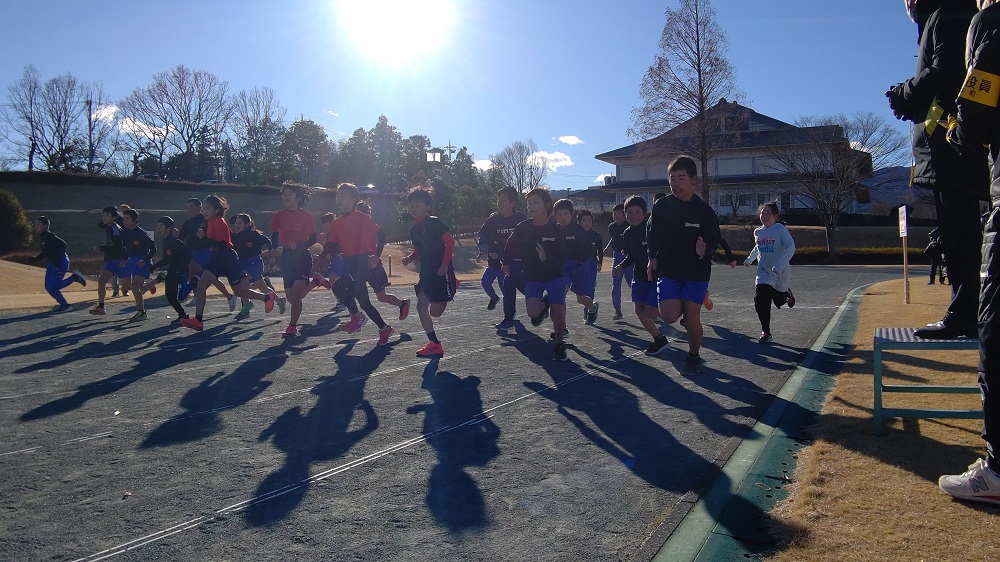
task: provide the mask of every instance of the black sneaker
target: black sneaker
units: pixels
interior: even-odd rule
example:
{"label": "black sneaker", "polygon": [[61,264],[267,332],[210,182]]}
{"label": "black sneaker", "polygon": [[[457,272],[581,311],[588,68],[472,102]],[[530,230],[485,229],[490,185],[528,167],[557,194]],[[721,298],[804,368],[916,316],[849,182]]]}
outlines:
{"label": "black sneaker", "polygon": [[497,304],[500,300],[499,297],[492,297],[487,305],[487,309],[492,311],[496,309]]}
{"label": "black sneaker", "polygon": [[554,360],[559,361],[566,361],[567,359],[565,344],[559,343],[554,346]]}
{"label": "black sneaker", "polygon": [[[564,331],[563,336],[564,338],[569,336],[571,334],[570,333],[567,327]],[[556,332],[552,331],[554,332],[550,332],[550,339],[555,340],[556,338]]]}
{"label": "black sneaker", "polygon": [[689,353],[685,358],[685,360],[682,373],[687,374],[693,374],[698,372],[700,365],[703,361],[700,355],[693,355]]}
{"label": "black sneaker", "polygon": [[667,337],[661,334],[656,337],[652,343],[648,346],[644,352],[645,355],[650,356],[654,356],[658,355],[669,348],[669,341]]}
{"label": "black sneaker", "polygon": [[548,315],[549,307],[549,303],[547,298],[542,298],[543,305],[543,309],[540,314],[536,317],[531,317],[531,324],[536,327],[541,325]]}
{"label": "black sneaker", "polygon": [[788,297],[786,303],[789,308],[793,308],[795,305],[796,301],[791,289],[789,288],[787,292],[788,293]]}
{"label": "black sneaker", "polygon": [[592,310],[586,314],[586,323],[591,325],[595,323],[598,315],[599,305],[597,302],[593,302]]}

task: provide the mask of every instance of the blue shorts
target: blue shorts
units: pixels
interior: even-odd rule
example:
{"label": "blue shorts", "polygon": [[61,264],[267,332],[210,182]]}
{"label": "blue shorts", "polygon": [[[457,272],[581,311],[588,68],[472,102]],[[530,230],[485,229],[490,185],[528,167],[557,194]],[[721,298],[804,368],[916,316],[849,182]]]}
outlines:
{"label": "blue shorts", "polygon": [[127,260],[122,272],[124,277],[140,277],[148,279],[150,276],[150,265],[147,260],[142,267],[138,267],[138,262],[143,261],[143,256],[130,256]]}
{"label": "blue shorts", "polygon": [[660,277],[657,281],[657,286],[658,300],[661,302],[667,300],[680,300],[691,302],[702,303],[708,291],[709,282],[705,281],[680,281],[665,277]]}
{"label": "blue shorts", "polygon": [[566,280],[562,276],[547,282],[526,281],[525,286],[525,298],[536,298],[541,299],[544,293],[548,293],[549,304],[565,304],[565,294]]}
{"label": "blue shorts", "polygon": [[251,282],[254,282],[263,279],[264,265],[263,259],[259,256],[256,257],[239,259],[238,263],[241,271],[246,272],[250,277]]}
{"label": "blue shorts", "polygon": [[191,260],[202,268],[206,268],[211,260],[212,258],[212,252],[211,248],[205,248],[192,252],[191,256]]}
{"label": "blue shorts", "polygon": [[109,260],[104,263],[103,270],[111,273],[115,277],[119,277],[127,276],[125,270],[126,260]]}
{"label": "blue shorts", "polygon": [[633,303],[643,303],[647,306],[655,308],[658,307],[658,296],[657,285],[652,282],[633,279],[631,289],[631,299]]}
{"label": "blue shorts", "polygon": [[588,259],[583,262],[569,261],[564,266],[563,273],[570,290],[574,293],[578,295],[593,297],[596,286],[596,260]]}
{"label": "blue shorts", "polygon": [[333,256],[330,260],[326,273],[327,277],[334,276],[343,277],[345,269],[344,266],[344,262],[342,258],[338,256]]}

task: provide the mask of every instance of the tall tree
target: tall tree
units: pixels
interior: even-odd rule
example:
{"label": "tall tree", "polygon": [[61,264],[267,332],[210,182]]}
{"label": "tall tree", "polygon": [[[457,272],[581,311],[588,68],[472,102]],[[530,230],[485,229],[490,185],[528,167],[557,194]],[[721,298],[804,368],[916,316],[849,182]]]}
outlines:
{"label": "tall tree", "polygon": [[121,131],[118,125],[117,109],[105,93],[101,84],[85,84],[83,90],[86,123],[84,133],[86,141],[86,169],[88,173],[105,173],[109,168],[109,164],[115,157],[120,148]]}
{"label": "tall tree", "polygon": [[365,185],[373,182],[375,177],[375,164],[377,156],[368,132],[361,128],[357,128],[352,135],[339,146],[341,157],[346,165],[343,180],[360,185]]}
{"label": "tall tree", "polygon": [[403,140],[403,176],[406,182],[410,182],[411,178],[422,172],[427,178],[432,175],[431,171],[432,167],[428,165],[427,157],[427,153],[432,147],[430,140],[427,136],[421,135],[413,135]]}
{"label": "tall tree", "polygon": [[39,130],[41,117],[40,100],[42,86],[38,70],[34,66],[30,65],[24,68],[21,79],[13,84],[8,85],[8,101],[2,114],[3,119],[9,130],[6,138],[15,148],[18,152],[22,152],[27,161],[29,171],[34,170],[34,161],[37,150],[37,144],[36,140],[40,134]]}
{"label": "tall tree", "polygon": [[36,140],[39,154],[44,160],[48,170],[81,170],[85,153],[80,130],[81,118],[85,110],[83,92],[77,79],[71,73],[51,78],[45,82],[40,95],[40,118]]}
{"label": "tall tree", "polygon": [[406,181],[403,175],[403,145],[402,136],[395,127],[389,125],[387,117],[381,114],[376,125],[369,133],[372,148],[375,154],[374,184],[379,189],[385,192],[399,192],[404,190],[406,186]]}
{"label": "tall tree", "polygon": [[627,132],[634,141],[653,139],[682,123],[692,121],[693,135],[697,140],[692,148],[701,165],[702,196],[707,202],[711,189],[708,162],[720,142],[720,124],[705,117],[706,111],[724,99],[742,101],[743,95],[736,86],[735,70],[727,59],[728,41],[725,33],[716,22],[714,8],[709,0],[680,0],[678,9],[666,9],[666,22],[662,31],[657,54],[643,79],[640,89],[642,105],[632,110],[632,125]]}
{"label": "tall tree", "polygon": [[516,141],[505,147],[498,153],[490,157],[493,170],[498,174],[502,185],[512,187],[521,193],[542,185],[547,173],[547,158],[539,155],[537,144],[531,138],[526,141]]}
{"label": "tall tree", "polygon": [[247,185],[278,184],[276,174],[280,164],[280,147],[286,131],[281,124],[288,110],[278,100],[274,90],[266,87],[259,87],[249,91],[243,89],[235,95],[232,101],[233,107],[232,128],[235,137],[236,147],[237,175],[233,179]]}
{"label": "tall tree", "polygon": [[285,135],[282,149],[286,156],[288,162],[292,163],[296,175],[284,179],[294,179],[299,182],[314,185],[323,181],[330,158],[331,144],[323,127],[309,119],[305,119],[294,122]]}

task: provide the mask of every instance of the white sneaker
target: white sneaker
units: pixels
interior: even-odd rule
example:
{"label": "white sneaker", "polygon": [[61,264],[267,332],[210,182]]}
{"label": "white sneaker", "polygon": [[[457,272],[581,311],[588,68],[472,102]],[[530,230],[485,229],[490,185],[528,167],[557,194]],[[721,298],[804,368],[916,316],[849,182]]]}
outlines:
{"label": "white sneaker", "polygon": [[938,485],[942,491],[958,499],[1000,504],[1000,477],[994,471],[989,468],[985,459],[979,459],[969,467],[962,475],[946,475],[939,478]]}
{"label": "white sneaker", "polygon": [[228,300],[229,311],[231,312],[235,311],[237,307],[238,301],[237,297],[235,295],[231,295],[227,300]]}

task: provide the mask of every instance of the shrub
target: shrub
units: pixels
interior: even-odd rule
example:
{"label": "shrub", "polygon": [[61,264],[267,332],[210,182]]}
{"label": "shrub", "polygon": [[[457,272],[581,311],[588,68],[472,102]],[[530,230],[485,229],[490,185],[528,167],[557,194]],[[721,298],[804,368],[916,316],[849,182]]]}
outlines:
{"label": "shrub", "polygon": [[26,248],[31,243],[33,229],[20,202],[14,194],[6,190],[0,190],[0,255]]}

